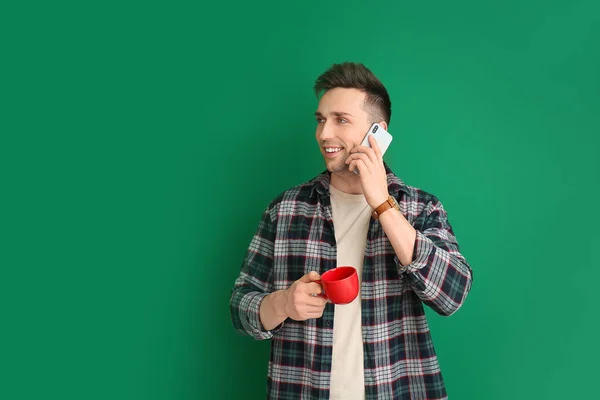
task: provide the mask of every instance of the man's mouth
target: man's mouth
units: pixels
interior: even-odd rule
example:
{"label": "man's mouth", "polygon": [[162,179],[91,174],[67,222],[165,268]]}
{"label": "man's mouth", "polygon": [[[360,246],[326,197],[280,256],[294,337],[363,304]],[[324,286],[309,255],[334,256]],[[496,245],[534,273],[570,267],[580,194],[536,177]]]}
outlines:
{"label": "man's mouth", "polygon": [[324,147],[325,155],[328,158],[332,158],[334,157],[343,150],[343,147]]}

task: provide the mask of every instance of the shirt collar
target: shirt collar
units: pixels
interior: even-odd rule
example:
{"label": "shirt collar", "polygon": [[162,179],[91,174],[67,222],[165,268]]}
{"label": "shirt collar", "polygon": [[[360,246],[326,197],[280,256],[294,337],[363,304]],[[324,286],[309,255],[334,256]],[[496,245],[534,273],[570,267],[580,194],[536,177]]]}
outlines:
{"label": "shirt collar", "polygon": [[[399,178],[395,175],[388,165],[384,161],[384,166],[386,170],[387,177],[388,191],[391,196],[397,198],[400,191],[404,192],[406,195],[411,196],[408,186]],[[322,195],[330,195],[329,187],[330,183],[330,172],[325,170],[310,182],[312,185],[310,195],[311,198],[315,191]]]}

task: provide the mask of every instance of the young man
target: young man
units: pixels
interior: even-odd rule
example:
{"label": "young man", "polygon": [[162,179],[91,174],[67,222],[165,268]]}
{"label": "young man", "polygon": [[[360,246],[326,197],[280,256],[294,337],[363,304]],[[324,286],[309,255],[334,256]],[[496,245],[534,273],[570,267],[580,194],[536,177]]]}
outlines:
{"label": "young man", "polygon": [[[472,277],[470,266],[462,255],[442,204],[431,194],[403,183],[384,162],[378,144],[371,138],[369,147],[359,145],[373,122],[377,122],[387,129],[391,114],[391,103],[385,86],[362,64],[344,63],[334,65],[317,79],[314,89],[318,97],[322,93],[316,113],[316,139],[327,169],[313,180],[285,191],[272,201],[263,214],[258,230],[252,240],[233,289],[230,304],[231,318],[236,329],[257,339],[272,339],[268,373],[268,399],[304,399],[447,399],[446,392],[424,311],[424,303],[441,315],[451,315],[462,305],[471,287]],[[361,290],[358,297],[349,305],[333,305],[318,295],[322,287],[316,282],[326,270],[348,264],[358,270]]]}

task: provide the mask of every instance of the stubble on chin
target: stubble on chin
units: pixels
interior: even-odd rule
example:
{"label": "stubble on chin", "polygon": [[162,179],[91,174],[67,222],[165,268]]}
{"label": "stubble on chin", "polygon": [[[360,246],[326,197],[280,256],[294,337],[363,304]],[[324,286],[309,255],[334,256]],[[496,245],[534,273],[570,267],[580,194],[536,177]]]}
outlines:
{"label": "stubble on chin", "polygon": [[327,168],[330,173],[341,174],[343,174],[349,172],[349,166],[345,162],[348,156],[349,155],[345,155],[341,160],[336,160],[336,162],[333,162],[327,163]]}

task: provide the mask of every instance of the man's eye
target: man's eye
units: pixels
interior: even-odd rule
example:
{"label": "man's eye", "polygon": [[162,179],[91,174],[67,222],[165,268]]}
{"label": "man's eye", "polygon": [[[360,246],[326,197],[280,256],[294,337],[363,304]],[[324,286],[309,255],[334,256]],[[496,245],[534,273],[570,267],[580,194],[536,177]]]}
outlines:
{"label": "man's eye", "polygon": [[317,123],[323,123],[324,121],[324,119],[322,118],[318,118],[316,119]]}
{"label": "man's eye", "polygon": [[339,118],[338,121],[340,123],[345,123],[349,122],[347,120],[343,118]]}

